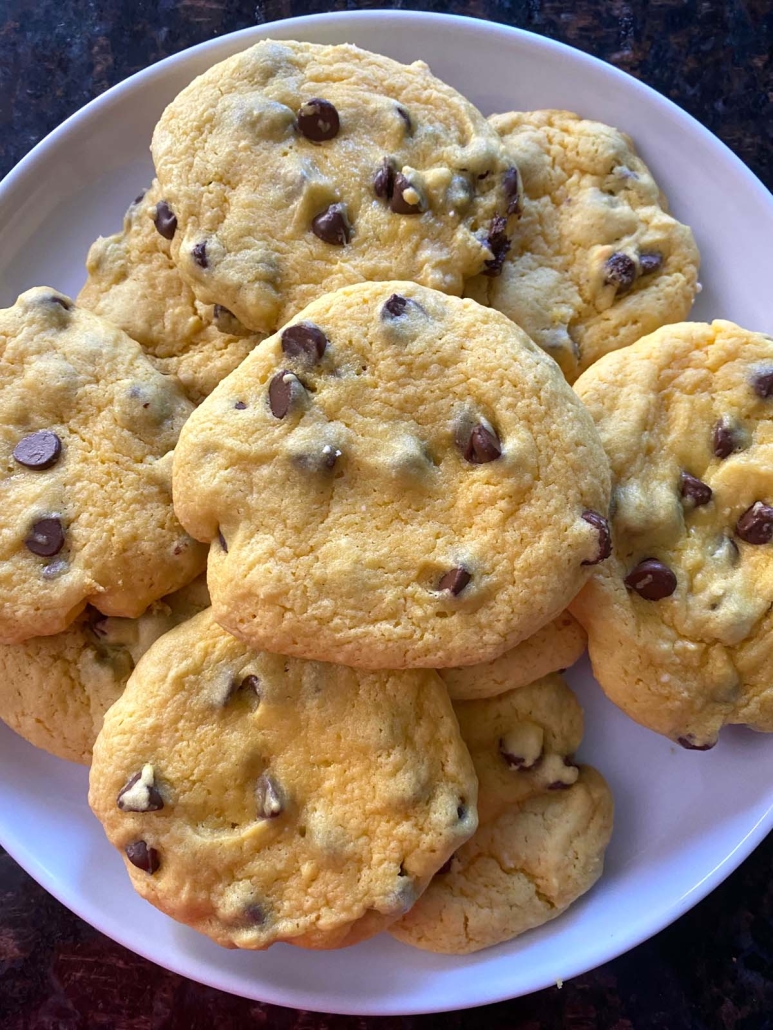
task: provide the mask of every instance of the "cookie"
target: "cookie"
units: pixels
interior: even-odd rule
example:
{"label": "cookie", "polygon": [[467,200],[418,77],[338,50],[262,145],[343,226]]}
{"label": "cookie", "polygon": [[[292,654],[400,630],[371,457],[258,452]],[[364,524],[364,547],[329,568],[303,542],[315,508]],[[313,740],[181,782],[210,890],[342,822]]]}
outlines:
{"label": "cookie", "polygon": [[199,576],[193,583],[160,601],[154,603],[137,619],[104,616],[95,609],[87,607],[66,630],[53,636],[32,638],[20,644],[0,645],[0,719],[32,744],[58,757],[86,765],[90,764],[93,745],[107,710],[120,696],[136,663],[155,640],[170,629],[208,606],[209,601],[204,578]]}
{"label": "cookie", "polygon": [[171,241],[171,256],[201,302],[222,304],[254,331],[271,332],[315,298],[328,291],[360,281],[406,279],[459,295],[465,278],[482,272],[497,274],[509,242],[509,218],[517,204],[518,174],[496,132],[466,99],[432,75],[423,61],[407,66],[350,45],[333,46],[268,39],[212,67],[183,90],[165,111],[153,135],[152,151],[165,205],[176,225]]}
{"label": "cookie", "polygon": [[557,361],[570,383],[603,354],[627,346],[665,324],[686,318],[696,293],[699,256],[691,230],[668,214],[667,202],[643,161],[638,157],[630,138],[612,127],[563,111],[548,110],[497,115],[490,118],[520,170],[523,181],[520,220],[499,278],[476,281],[474,297],[485,291],[489,302],[518,324]]}
{"label": "cookie", "polygon": [[608,501],[608,467],[589,416],[552,361],[499,312],[410,283],[375,283],[345,288],[316,301],[251,354],[194,413],[181,435],[174,466],[175,507],[184,526],[199,540],[211,542],[207,577],[216,618],[226,629],[257,647],[364,668],[449,667],[487,661],[517,644],[563,611],[596,563],[608,553],[605,514]]}
{"label": "cookie", "polygon": [[524,686],[553,672],[562,671],[574,664],[585,650],[588,639],[583,629],[567,610],[515,647],[487,663],[459,668],[438,670],[453,701],[491,697]]}
{"label": "cookie", "polygon": [[155,180],[150,189],[135,200],[126,213],[122,231],[96,240],[89,251],[86,263],[88,278],[77,299],[78,304],[113,322],[139,343],[159,371],[179,377],[188,397],[196,404],[211,392],[215,385],[235,368],[260,340],[261,335],[249,333],[225,308],[200,304],[179,274],[170,255],[174,221],[165,207],[158,184]]}
{"label": "cookie", "polygon": [[571,757],[582,736],[582,713],[573,695],[557,675],[549,677],[496,698],[459,703],[455,706],[464,739],[469,747],[480,782],[479,796],[480,828],[439,872],[413,908],[389,929],[401,941],[426,950],[454,954],[469,953],[508,940],[561,914],[599,878],[612,829],[613,801],[603,777],[593,768],[575,765]]}
{"label": "cookie", "polygon": [[185,533],[173,513],[171,494],[172,451],[191,408],[177,381],[156,371],[135,342],[110,323],[74,305],[69,298],[49,288],[36,288],[21,295],[13,307],[0,311],[0,470],[3,490],[3,510],[0,519],[0,642],[8,644],[61,632],[89,602],[105,615],[138,617],[151,602],[189,582],[202,570],[204,550]]}
{"label": "cookie", "polygon": [[725,320],[709,324],[687,323],[663,328],[622,353],[608,355],[579,379],[575,387],[595,420],[611,462],[614,486],[612,511],[613,557],[591,580],[571,609],[588,631],[590,655],[596,677],[610,698],[637,721],[690,749],[712,747],[723,724],[738,723],[773,732],[773,687],[770,676],[773,628],[773,337],[747,331]]}
{"label": "cookie", "polygon": [[120,700],[110,709],[94,749],[89,801],[112,843],[122,852],[135,889],[159,909],[230,947],[263,949],[280,940],[308,948],[342,947],[374,935],[405,912],[425,888],[431,876],[476,829],[476,785],[473,768],[442,682],[429,670],[366,672],[252,651],[217,626],[208,610],[159,639],[141,660]]}

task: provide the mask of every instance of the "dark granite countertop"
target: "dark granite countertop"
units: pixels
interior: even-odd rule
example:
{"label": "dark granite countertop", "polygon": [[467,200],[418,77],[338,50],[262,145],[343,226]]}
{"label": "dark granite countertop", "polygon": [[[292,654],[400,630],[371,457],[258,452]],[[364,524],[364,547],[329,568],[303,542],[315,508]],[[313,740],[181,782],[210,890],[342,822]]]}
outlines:
{"label": "dark granite countertop", "polygon": [[[464,1013],[400,1019],[371,1020],[300,1013],[233,998],[164,971],[109,941],[62,907],[0,850],[0,1030],[201,1030],[260,1027],[312,1030],[327,1028],[401,1027],[542,1030],[563,1027],[573,1030],[766,1030],[773,1027],[773,838],[769,838],[728,881],[682,919],[650,941],[596,971],[530,997]],[[348,0],[331,4],[310,0],[4,0],[0,6],[0,176],[10,169],[36,141],[88,100],[137,70],[187,46],[262,21],[325,10],[393,6],[461,13],[508,23],[559,39],[607,60],[641,78],[677,102],[721,137],[769,186],[773,186],[773,0],[451,0],[446,2],[361,4]]]}

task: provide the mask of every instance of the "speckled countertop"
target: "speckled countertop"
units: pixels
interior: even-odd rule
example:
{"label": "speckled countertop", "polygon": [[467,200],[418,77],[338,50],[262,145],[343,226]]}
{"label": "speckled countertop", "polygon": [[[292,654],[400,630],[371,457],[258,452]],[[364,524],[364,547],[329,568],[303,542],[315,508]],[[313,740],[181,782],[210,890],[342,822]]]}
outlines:
{"label": "speckled countertop", "polygon": [[[769,838],[728,881],[681,920],[629,954],[589,974],[530,997],[463,1013],[385,1020],[315,1015],[244,1001],[201,986],[152,965],[101,936],[51,898],[0,849],[0,1030],[226,1030],[256,1027],[301,1030],[372,1028],[568,1030],[768,1030],[773,1027],[773,838]],[[721,137],[769,186],[773,188],[773,0],[478,0],[420,3],[328,4],[314,0],[220,0],[5,0],[0,3],[0,175],[4,174],[45,134],[88,100],[137,70],[197,42],[260,22],[325,10],[391,6],[461,13],[516,25],[567,42],[636,75],[676,101]]]}

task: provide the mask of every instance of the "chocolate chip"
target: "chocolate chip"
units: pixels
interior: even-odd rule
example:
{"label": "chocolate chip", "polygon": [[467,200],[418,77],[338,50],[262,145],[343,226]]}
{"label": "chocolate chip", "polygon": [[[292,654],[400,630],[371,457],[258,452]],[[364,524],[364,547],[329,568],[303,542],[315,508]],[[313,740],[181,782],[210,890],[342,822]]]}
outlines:
{"label": "chocolate chip", "polygon": [[56,463],[61,453],[61,440],[54,432],[47,430],[41,430],[25,437],[18,442],[13,452],[13,456],[17,463],[27,468],[41,470],[49,468]]}
{"label": "chocolate chip", "polygon": [[702,744],[696,743],[694,738],[692,735],[688,735],[677,738],[677,742],[684,748],[688,750],[701,751],[707,751],[711,749],[716,745],[717,741],[715,740],[711,742]]}
{"label": "chocolate chip", "polygon": [[297,126],[302,135],[313,142],[318,143],[330,140],[336,137],[340,128],[340,121],[338,113],[334,105],[325,99],[319,98],[312,98],[302,104],[297,115]]}
{"label": "chocolate chip", "polygon": [[325,352],[328,341],[324,332],[317,326],[309,322],[305,322],[290,326],[283,330],[281,334],[281,346],[284,353],[290,358],[300,358],[310,363],[314,363],[322,358]]}
{"label": "chocolate chip", "polygon": [[275,418],[281,419],[285,417],[295,401],[304,393],[303,383],[290,371],[286,369],[276,374],[269,383],[268,396],[270,409]]}
{"label": "chocolate chip", "polygon": [[56,578],[68,569],[68,564],[65,560],[60,559],[50,563],[43,568],[41,574],[43,578],[49,580]]}
{"label": "chocolate chip", "polygon": [[770,399],[773,395],[773,369],[767,368],[756,371],[751,380],[752,387],[757,395],[763,399]]}
{"label": "chocolate chip", "polygon": [[402,105],[398,104],[395,105],[397,113],[404,123],[408,134],[413,134],[414,128],[410,114]]}
{"label": "chocolate chip", "polygon": [[655,273],[660,270],[663,264],[663,256],[660,252],[654,251],[652,252],[643,252],[639,254],[639,269],[641,275],[650,275]]}
{"label": "chocolate chip", "polygon": [[382,162],[374,177],[373,186],[376,197],[390,199],[393,193],[395,170],[393,162],[389,158],[384,157]]}
{"label": "chocolate chip", "polygon": [[246,402],[242,401],[237,401],[234,405],[235,410],[246,410],[247,406]]}
{"label": "chocolate chip", "polygon": [[260,700],[260,680],[258,676],[253,674],[249,674],[241,678],[236,677],[232,680],[224,698],[224,704],[226,704],[238,694],[242,694],[253,695]]}
{"label": "chocolate chip", "polygon": [[240,681],[238,689],[241,691],[252,691],[256,696],[260,697],[260,680],[258,676],[253,674],[249,674]]}
{"label": "chocolate chip", "polygon": [[152,766],[146,765],[143,769],[132,775],[117,796],[117,806],[121,811],[132,812],[151,812],[158,811],[164,808],[164,802],[154,783]]}
{"label": "chocolate chip", "polygon": [[241,336],[250,335],[250,331],[242,324],[230,310],[219,304],[215,304],[213,308],[213,320],[217,329],[221,332],[232,335]]}
{"label": "chocolate chip", "polygon": [[622,252],[614,252],[607,260],[605,264],[605,284],[614,286],[618,295],[627,292],[633,286],[637,272],[636,265],[630,256]]}
{"label": "chocolate chip", "polygon": [[504,173],[503,182],[503,187],[507,203],[507,215],[519,214],[521,209],[519,186],[519,178],[517,168],[511,167]]}
{"label": "chocolate chip", "polygon": [[680,491],[682,498],[690,503],[692,507],[698,507],[707,504],[711,501],[713,495],[713,491],[708,485],[684,470],[680,472]]}
{"label": "chocolate chip", "polygon": [[144,198],[148,190],[144,189],[133,199],[132,206],[139,204]]}
{"label": "chocolate chip", "polygon": [[508,750],[504,739],[500,737],[499,744],[499,751],[509,768],[520,770],[527,770],[533,768],[541,756],[537,756],[534,760],[528,761],[525,756],[514,754]]}
{"label": "chocolate chip", "polygon": [[561,780],[557,780],[547,785],[547,789],[552,791],[561,790],[566,790],[570,789],[573,784]]}
{"label": "chocolate chip", "polygon": [[324,467],[331,470],[335,465],[342,454],[341,450],[330,445],[326,444],[322,449],[322,462]]}
{"label": "chocolate chip", "polygon": [[42,557],[50,557],[56,555],[63,547],[65,540],[65,533],[60,519],[56,517],[48,517],[39,520],[32,525],[30,532],[25,541],[27,548],[33,553]]}
{"label": "chocolate chip", "polygon": [[472,429],[463,451],[464,458],[469,462],[475,464],[482,464],[490,462],[500,457],[502,452],[499,439],[494,431],[481,423],[477,423]]}
{"label": "chocolate chip", "polygon": [[61,295],[51,294],[48,299],[52,303],[54,303],[60,306],[67,311],[71,310],[74,305],[70,299]]}
{"label": "chocolate chip", "polygon": [[223,534],[222,531],[218,531],[218,540],[221,548],[223,552],[228,553],[228,548],[227,543]]}
{"label": "chocolate chip", "polygon": [[466,819],[468,815],[468,808],[466,803],[463,798],[458,805],[456,813],[457,819],[461,821]]}
{"label": "chocolate chip", "polygon": [[160,868],[160,857],[159,853],[155,848],[149,847],[143,839],[126,845],[125,853],[130,862],[139,869],[152,875]]}
{"label": "chocolate chip", "polygon": [[166,240],[172,240],[175,234],[177,227],[177,218],[165,200],[162,200],[157,203],[153,220],[157,230]]}
{"label": "chocolate chip", "polygon": [[610,556],[612,549],[612,544],[610,528],[607,519],[600,514],[594,511],[586,510],[582,515],[582,519],[588,523],[596,529],[598,534],[598,547],[596,556],[592,559],[582,561],[581,565],[595,565],[606,559]]}
{"label": "chocolate chip", "polygon": [[735,431],[727,421],[723,418],[714,425],[712,433],[712,441],[713,451],[716,456],[721,459],[725,459],[739,446],[740,442]]}
{"label": "chocolate chip", "polygon": [[[421,214],[425,207],[415,187],[402,172],[397,172],[394,177],[392,193],[390,199],[390,207],[393,212],[406,215],[414,215]],[[409,190],[416,194],[416,200],[407,199],[405,195]]]}
{"label": "chocolate chip", "polygon": [[458,596],[466,587],[470,583],[472,576],[467,570],[462,567],[455,567],[444,574],[440,580],[437,587],[438,591],[447,591],[453,596]]}
{"label": "chocolate chip", "polygon": [[284,808],[280,792],[276,784],[268,774],[263,773],[258,780],[255,792],[258,818],[265,819],[271,819],[280,815]]}
{"label": "chocolate chip", "polygon": [[747,543],[754,545],[761,545],[769,543],[773,537],[773,507],[757,500],[753,505],[746,510],[737,521],[736,528],[737,535]]}
{"label": "chocolate chip", "polygon": [[209,268],[209,262],[207,254],[207,247],[206,240],[198,243],[193,247],[192,256],[195,262],[203,269]]}
{"label": "chocolate chip", "polygon": [[267,915],[263,907],[254,902],[245,907],[243,915],[245,921],[254,926],[263,926],[267,921]]}
{"label": "chocolate chip", "polygon": [[348,221],[345,205],[341,203],[335,203],[313,218],[311,226],[313,233],[324,242],[337,246],[343,246],[349,242],[351,234],[351,227]]}
{"label": "chocolate chip", "polygon": [[482,274],[492,278],[500,275],[507,254],[511,247],[511,242],[507,232],[507,219],[502,216],[495,216],[492,220],[486,242],[487,247],[493,253],[493,258],[485,262]]}
{"label": "chocolate chip", "polygon": [[656,559],[649,558],[642,561],[626,576],[624,581],[626,586],[636,591],[642,598],[653,601],[665,598],[673,594],[677,584],[676,576],[670,568]]}
{"label": "chocolate chip", "polygon": [[384,304],[381,310],[381,318],[398,318],[404,314],[409,304],[409,300],[403,296],[398,294],[392,294]]}

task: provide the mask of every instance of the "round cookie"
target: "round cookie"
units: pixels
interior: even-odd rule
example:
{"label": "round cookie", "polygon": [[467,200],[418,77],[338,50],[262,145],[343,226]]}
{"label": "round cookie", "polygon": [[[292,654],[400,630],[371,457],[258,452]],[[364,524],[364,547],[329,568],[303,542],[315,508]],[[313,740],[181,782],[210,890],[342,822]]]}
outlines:
{"label": "round cookie", "polygon": [[747,331],[725,320],[710,324],[688,323],[663,328],[620,354],[608,355],[579,379],[575,387],[597,423],[613,469],[613,558],[595,574],[571,609],[588,631],[590,655],[595,674],[608,696],[634,719],[691,749],[712,747],[723,723],[744,723],[760,730],[773,731],[773,687],[770,676],[773,640],[773,337]]}
{"label": "round cookie", "polygon": [[137,619],[104,616],[92,608],[87,608],[62,632],[53,636],[32,638],[20,644],[0,645],[0,719],[32,744],[61,758],[88,765],[91,760],[92,748],[107,709],[119,698],[136,663],[154,641],[176,625],[207,607],[209,603],[204,577],[199,577],[192,584],[154,603]]}
{"label": "round cookie", "polygon": [[252,330],[271,332],[312,300],[330,290],[366,280],[408,279],[458,296],[465,278],[479,273],[498,274],[508,243],[508,219],[517,204],[518,174],[496,132],[466,99],[432,75],[423,61],[407,66],[347,44],[336,46],[266,40],[212,67],[183,90],[167,108],[155,130],[151,149],[166,205],[177,221],[170,249],[181,274],[202,302],[222,304]]}
{"label": "round cookie", "polygon": [[520,170],[523,182],[520,221],[499,278],[483,280],[468,290],[487,291],[489,303],[509,316],[557,361],[570,382],[603,354],[628,345],[665,324],[686,318],[696,293],[699,256],[692,232],[668,213],[667,202],[629,138],[618,130],[564,111],[547,110],[496,115],[490,119]]}
{"label": "round cookie", "polygon": [[263,949],[280,940],[312,949],[351,945],[376,933],[405,912],[425,888],[431,876],[475,830],[477,783],[442,681],[430,670],[366,672],[252,651],[217,626],[208,610],[159,639],[140,662],[120,700],[110,709],[94,749],[89,801],[112,843],[122,851],[135,888],[161,910],[229,947]]}
{"label": "round cookie", "polygon": [[171,494],[172,452],[181,428],[192,408],[177,382],[154,369],[135,342],[111,324],[75,306],[69,298],[49,288],[36,288],[21,295],[13,307],[0,311],[0,470],[4,503],[0,520],[0,643],[10,643],[61,632],[89,602],[106,615],[137,617],[154,600],[184,585],[202,570],[204,550],[185,533],[173,513]]}
{"label": "round cookie", "polygon": [[409,283],[376,283],[344,288],[313,303],[245,360],[194,413],[181,435],[174,464],[175,507],[182,522],[197,539],[211,541],[208,576],[215,617],[226,629],[257,647],[364,668],[450,667],[488,661],[527,637],[561,612],[608,550],[605,514],[608,501],[608,467],[589,417],[553,362],[501,313]]}
{"label": "round cookie", "polygon": [[471,666],[438,670],[449,691],[452,701],[491,697],[531,683],[553,672],[562,671],[574,664],[585,651],[587,640],[584,630],[569,612],[565,611],[514,648],[489,662]]}
{"label": "round cookie", "polygon": [[508,940],[555,917],[592,886],[602,872],[604,852],[611,836],[613,812],[611,792],[600,774],[590,767],[577,767],[570,758],[582,735],[582,713],[572,693],[558,676],[550,677],[492,699],[458,703],[455,708],[479,778],[479,830],[438,873],[416,905],[389,929],[395,937],[414,946],[436,952],[456,954],[469,953]]}
{"label": "round cookie", "polygon": [[262,338],[244,329],[226,309],[198,304],[192,291],[179,275],[170,254],[173,221],[167,218],[158,182],[154,181],[150,189],[135,200],[126,213],[122,231],[111,236],[98,238],[90,248],[86,264],[88,278],[77,299],[78,304],[113,322],[139,343],[158,370],[179,377],[188,397],[196,404],[211,392],[215,385],[235,368]]}

